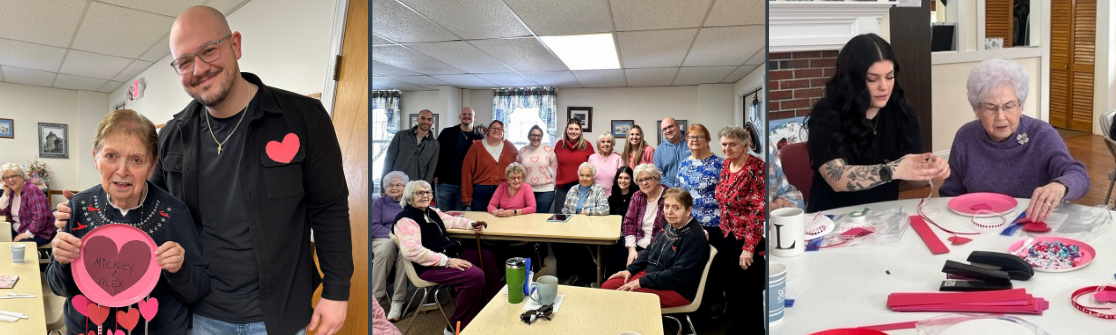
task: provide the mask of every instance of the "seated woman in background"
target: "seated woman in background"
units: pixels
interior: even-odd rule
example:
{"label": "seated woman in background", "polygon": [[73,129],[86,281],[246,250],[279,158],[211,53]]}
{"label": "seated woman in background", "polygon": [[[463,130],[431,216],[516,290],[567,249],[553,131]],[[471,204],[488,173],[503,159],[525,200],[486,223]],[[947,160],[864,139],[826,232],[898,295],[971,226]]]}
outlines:
{"label": "seated woman in background", "polygon": [[[455,287],[458,293],[454,314],[450,318],[451,323],[461,322],[461,328],[465,329],[475,316],[499,291],[501,286],[497,263],[492,253],[486,250],[480,254],[474,249],[465,249],[458,240],[453,238],[448,234],[447,229],[472,229],[481,234],[486,223],[448,215],[430,205],[432,194],[430,185],[426,181],[418,180],[407,183],[403,193],[404,209],[397,215],[394,232],[399,241],[399,248],[404,258],[413,263],[414,271],[424,280]],[[485,269],[473,266],[483,258]],[[445,335],[454,333],[448,326],[444,330]],[[484,296],[486,286],[488,296]]]}
{"label": "seated woman in background", "polygon": [[687,144],[692,154],[680,164],[677,180],[677,186],[689,192],[694,199],[693,216],[707,231],[715,229],[720,223],[720,210],[715,198],[715,189],[720,180],[724,159],[715,155],[710,149],[709,145],[711,137],[707,128],[700,124],[692,124],[685,131]]}
{"label": "seated woman in background", "polygon": [[636,167],[635,174],[639,189],[633,193],[631,203],[623,219],[621,229],[621,238],[610,259],[609,264],[610,269],[624,269],[633,262],[641,251],[648,247],[654,237],[658,235],[666,224],[665,214],[662,209],[664,202],[662,195],[669,187],[660,184],[661,173],[654,164],[642,164]]}
{"label": "seated woman in background", "polygon": [[505,170],[506,182],[500,184],[494,194],[488,206],[488,212],[498,217],[509,217],[517,215],[532,214],[536,212],[536,204],[534,194],[530,185],[523,182],[526,175],[526,171],[524,167],[518,163],[511,163]]}
{"label": "seated woman in background", "polygon": [[1023,103],[1027,100],[1029,79],[1025,69],[1016,62],[1002,59],[990,59],[982,62],[970,72],[967,84],[967,97],[977,119],[964,125],[957,131],[949,156],[949,164],[953,169],[952,174],[940,188],[941,196],[953,196],[977,192],[989,192],[1005,194],[1017,198],[1031,198],[1026,213],[1031,221],[1044,221],[1061,202],[1079,199],[1089,191],[1090,181],[1083,163],[1073,159],[1061,137],[1051,124],[1023,115]]}
{"label": "seated woman in background", "polygon": [[895,180],[924,181],[949,177],[949,167],[943,158],[924,151],[919,123],[896,78],[899,74],[900,66],[890,45],[876,34],[864,34],[852,38],[839,52],[834,75],[826,83],[823,97],[813,108],[806,121],[810,139],[807,144],[814,174],[807,211],[812,212],[876,202],[897,200],[899,196],[899,184]]}
{"label": "seated woman in background", "polygon": [[406,276],[403,260],[396,245],[390,240],[390,234],[395,223],[395,218],[402,210],[401,201],[405,185],[409,182],[409,177],[401,171],[392,171],[385,175],[382,181],[387,193],[373,201],[372,216],[371,220],[373,260],[372,279],[372,290],[374,298],[383,302],[387,296],[386,288],[389,272],[394,268],[395,274],[393,281],[394,288],[390,309],[387,315],[389,321],[398,321],[405,307],[403,303],[408,286],[409,281]]}
{"label": "seated woman in background", "polygon": [[663,233],[656,237],[645,252],[640,253],[639,257],[624,270],[613,274],[600,288],[649,293],[659,296],[661,308],[683,306],[691,303],[696,296],[700,280],[710,256],[710,245],[701,226],[692,216],[692,199],[689,193],[681,189],[676,188],[666,191],[662,198],[666,199],[663,208],[668,225],[664,227]]}
{"label": "seated woman in background", "polygon": [[57,231],[53,225],[53,216],[46,195],[39,187],[26,180],[24,170],[17,164],[9,163],[0,166],[0,174],[2,181],[3,194],[0,198],[0,215],[8,216],[11,223],[12,242],[26,241],[32,241],[41,246],[49,243]]}
{"label": "seated woman in background", "polygon": [[613,181],[612,192],[608,199],[610,211],[609,215],[626,215],[630,201],[635,191],[634,185],[633,170],[626,166],[622,166],[616,172]]}
{"label": "seated woman in background", "polygon": [[609,214],[609,210],[608,197],[603,187],[595,182],[596,176],[596,167],[587,162],[581,164],[578,170],[579,184],[571,188],[565,197],[565,203],[562,209],[562,214],[578,214],[596,216],[603,216]]}
{"label": "seated woman in background", "polygon": [[768,177],[767,184],[770,210],[791,207],[795,207],[805,209],[803,193],[788,181],[782,168],[781,160],[778,154],[771,154],[768,166]]}
{"label": "seated woman in background", "polygon": [[619,155],[613,151],[615,143],[615,139],[611,133],[606,131],[601,134],[597,142],[597,154],[591,155],[588,162],[594,165],[596,169],[596,183],[602,186],[605,190],[607,195],[611,196],[611,192],[615,175],[617,170],[624,165]]}

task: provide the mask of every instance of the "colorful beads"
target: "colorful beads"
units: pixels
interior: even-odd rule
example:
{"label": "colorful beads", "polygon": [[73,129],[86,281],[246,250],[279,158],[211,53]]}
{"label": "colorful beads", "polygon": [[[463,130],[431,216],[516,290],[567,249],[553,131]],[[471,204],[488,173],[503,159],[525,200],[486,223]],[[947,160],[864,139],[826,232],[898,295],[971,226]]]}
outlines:
{"label": "colorful beads", "polygon": [[1061,242],[1037,242],[1029,249],[1023,259],[1033,266],[1037,268],[1052,270],[1070,269],[1084,262],[1079,246],[1068,244]]}

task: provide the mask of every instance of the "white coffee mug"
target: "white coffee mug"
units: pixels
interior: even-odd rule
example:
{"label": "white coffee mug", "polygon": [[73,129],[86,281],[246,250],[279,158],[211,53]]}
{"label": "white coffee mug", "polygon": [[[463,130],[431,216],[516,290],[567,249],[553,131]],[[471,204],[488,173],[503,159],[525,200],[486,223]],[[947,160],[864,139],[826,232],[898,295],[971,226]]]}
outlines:
{"label": "white coffee mug", "polygon": [[769,245],[774,256],[781,257],[790,257],[802,254],[805,250],[805,218],[804,211],[799,208],[790,207],[777,209],[771,211],[769,232],[771,241]]}

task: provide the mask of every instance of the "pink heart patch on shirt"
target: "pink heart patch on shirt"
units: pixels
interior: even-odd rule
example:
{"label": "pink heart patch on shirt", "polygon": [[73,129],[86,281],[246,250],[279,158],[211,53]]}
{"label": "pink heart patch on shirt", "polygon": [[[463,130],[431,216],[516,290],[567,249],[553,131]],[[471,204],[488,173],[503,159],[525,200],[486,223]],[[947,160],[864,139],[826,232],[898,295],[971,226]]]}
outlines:
{"label": "pink heart patch on shirt", "polygon": [[526,167],[525,170],[527,174],[530,174],[532,170],[532,167]]}
{"label": "pink heart patch on shirt", "polygon": [[532,177],[530,181],[530,184],[534,185],[538,184],[539,178],[537,177]]}
{"label": "pink heart patch on shirt", "polygon": [[532,156],[534,157],[530,157],[530,158],[533,163],[537,163],[539,159],[539,157],[537,156]]}
{"label": "pink heart patch on shirt", "polygon": [[300,145],[299,137],[293,133],[289,133],[283,138],[282,142],[272,141],[268,142],[265,148],[267,155],[274,161],[286,164],[290,162],[298,152]]}

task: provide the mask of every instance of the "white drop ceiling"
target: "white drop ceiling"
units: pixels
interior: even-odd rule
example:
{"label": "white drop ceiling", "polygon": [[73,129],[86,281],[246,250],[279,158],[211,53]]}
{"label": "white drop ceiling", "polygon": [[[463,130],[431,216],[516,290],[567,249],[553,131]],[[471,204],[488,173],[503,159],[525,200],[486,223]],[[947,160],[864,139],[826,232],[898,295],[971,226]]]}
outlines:
{"label": "white drop ceiling", "polygon": [[[372,0],[372,69],[374,89],[433,90],[442,85],[476,89],[529,86],[592,87],[689,86],[716,83],[734,83],[763,64],[766,59],[765,0],[479,0],[457,1],[429,0]],[[615,36],[622,69],[571,71],[539,40],[537,36],[611,33]]]}
{"label": "white drop ceiling", "polygon": [[166,64],[155,64],[170,53],[168,38],[170,28],[175,18],[182,10],[195,5],[209,5],[228,15],[251,0],[0,0],[0,82],[109,93],[122,86],[125,82],[152,66],[165,66],[167,71],[174,71]]}

